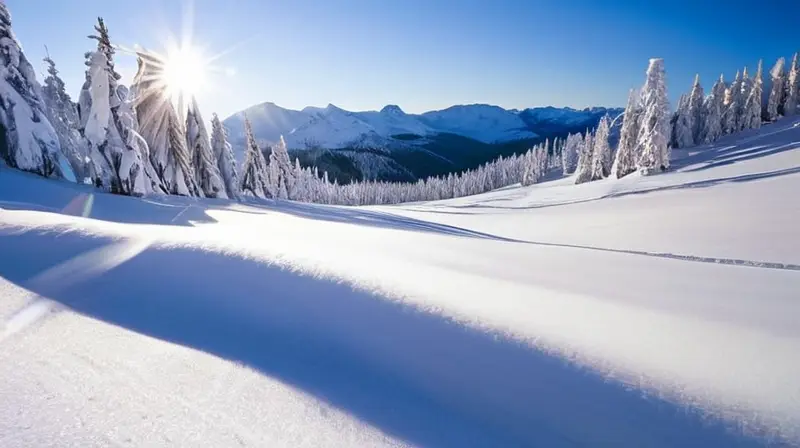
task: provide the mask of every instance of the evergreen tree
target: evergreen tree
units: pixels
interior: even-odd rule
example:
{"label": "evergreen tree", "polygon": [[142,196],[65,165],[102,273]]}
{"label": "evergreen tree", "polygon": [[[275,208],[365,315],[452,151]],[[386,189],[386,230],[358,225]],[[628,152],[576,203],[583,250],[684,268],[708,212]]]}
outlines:
{"label": "evergreen tree", "polygon": [[281,136],[278,142],[272,148],[269,165],[270,171],[270,183],[274,195],[280,199],[287,199],[293,185],[293,177],[294,171],[291,164],[284,138]]}
{"label": "evergreen tree", "polygon": [[725,134],[729,134],[739,131],[738,123],[741,121],[740,116],[740,110],[743,106],[742,93],[742,80],[739,72],[737,71],[734,80],[726,91],[725,108],[725,114],[723,119],[724,125],[723,129]]}
{"label": "evergreen tree", "polygon": [[669,134],[669,108],[663,59],[652,58],[648,67],[646,81],[642,90],[643,117],[638,140],[641,149],[641,153],[638,163],[638,167],[643,174],[663,171],[669,167],[670,159],[670,149],[668,144]]}
{"label": "evergreen tree", "polygon": [[692,117],[689,108],[689,103],[688,98],[684,95],[682,95],[679,101],[679,105],[676,114],[676,118],[673,129],[672,147],[681,148],[693,146],[694,143],[692,133],[693,124]]}
{"label": "evergreen tree", "polygon": [[614,169],[617,178],[621,178],[635,171],[638,158],[638,136],[642,112],[638,92],[632,89],[630,92],[623,119],[623,123],[620,132],[620,137],[614,165]]}
{"label": "evergreen tree", "polygon": [[238,199],[240,195],[240,185],[236,161],[231,146],[228,141],[226,131],[217,114],[212,114],[212,128],[211,143],[215,160],[216,160],[225,188],[227,197],[233,199]]}
{"label": "evergreen tree", "polygon": [[0,138],[0,158],[4,159],[9,166],[48,177],[74,179],[74,174],[62,153],[57,135],[46,114],[41,87],[36,78],[35,72],[22,50],[12,30],[10,14],[4,2],[0,0],[0,72]]}
{"label": "evergreen tree", "polygon": [[580,153],[579,158],[578,166],[576,170],[576,179],[575,183],[579,184],[591,181],[592,179],[592,174],[594,146],[593,134],[587,129],[584,140],[584,144]]}
{"label": "evergreen tree", "polygon": [[607,114],[600,121],[595,134],[592,159],[592,169],[591,180],[598,180],[610,176],[612,160],[611,148],[608,141],[609,135],[609,122]]}
{"label": "evergreen tree", "polygon": [[78,112],[80,119],[80,131],[88,144],[88,153],[94,169],[93,177],[95,185],[114,193],[128,195],[141,195],[161,191],[160,185],[147,161],[148,148],[144,140],[138,132],[138,123],[128,89],[117,83],[121,76],[115,71],[112,57],[114,53],[103,18],[98,18],[98,24],[94,27],[97,34],[88,37],[98,42],[96,51],[86,53],[86,79],[79,98]]}
{"label": "evergreen tree", "polygon": [[742,76],[740,84],[740,101],[738,104],[736,132],[748,129],[751,122],[747,108],[747,100],[750,96],[753,84],[753,80],[749,78],[747,66],[742,70]]}
{"label": "evergreen tree", "polygon": [[562,171],[564,175],[568,175],[574,173],[577,166],[578,158],[578,150],[581,143],[577,140],[581,138],[579,134],[569,134],[566,139],[561,155],[562,161]]}
{"label": "evergreen tree", "polygon": [[48,56],[43,59],[47,65],[47,75],[44,80],[44,85],[42,89],[43,98],[49,120],[55,131],[63,154],[69,163],[76,178],[79,182],[83,182],[87,177],[91,177],[92,170],[89,164],[86,152],[87,144],[82,138],[78,130],[80,123],[77,111],[77,107],[66,91],[64,82],[60,77],[54,61]]}
{"label": "evergreen tree", "polygon": [[770,121],[776,121],[783,113],[786,89],[785,59],[781,57],[777,61],[770,72],[771,80],[772,83],[769,96],[766,112],[766,118]]}
{"label": "evergreen tree", "polygon": [[722,136],[724,127],[725,95],[726,86],[722,74],[713,87],[710,95],[706,100],[706,106],[707,114],[703,134],[703,143],[712,143]]}
{"label": "evergreen tree", "polygon": [[757,129],[761,127],[762,119],[763,86],[762,75],[762,62],[759,61],[756,75],[750,83],[749,94],[745,103],[743,119],[743,129]]}
{"label": "evergreen tree", "polygon": [[800,102],[800,66],[798,62],[798,54],[795,52],[787,78],[786,85],[786,97],[784,107],[784,114],[787,116],[792,116],[798,113],[798,105]]}
{"label": "evergreen tree", "polygon": [[194,97],[193,97],[187,116],[186,124],[187,142],[192,158],[195,180],[205,197],[214,198],[227,198],[226,189],[224,185],[205,125]]}
{"label": "evergreen tree", "polygon": [[688,98],[687,111],[690,118],[691,127],[692,145],[699,144],[703,139],[703,133],[705,126],[707,111],[704,104],[705,96],[704,90],[700,82],[699,74],[697,74],[690,94]]}
{"label": "evergreen tree", "polygon": [[266,162],[263,155],[256,142],[249,119],[245,116],[245,133],[246,137],[245,160],[242,170],[241,177],[241,193],[261,198],[267,198],[272,196],[267,186],[267,171]]}

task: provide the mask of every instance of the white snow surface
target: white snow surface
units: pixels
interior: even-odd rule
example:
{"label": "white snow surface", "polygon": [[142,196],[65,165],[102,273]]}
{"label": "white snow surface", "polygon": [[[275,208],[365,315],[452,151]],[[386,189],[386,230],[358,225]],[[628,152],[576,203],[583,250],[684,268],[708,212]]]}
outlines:
{"label": "white snow surface", "polygon": [[673,152],[672,172],[649,177],[632,176],[574,186],[569,178],[447,201],[387,207],[353,208],[266,201],[248,203],[171,197],[137,199],[94,193],[89,187],[51,181],[0,166],[0,446],[453,446],[599,446],[706,447],[791,446],[800,445],[800,209],[800,121],[784,121],[703,147]]}

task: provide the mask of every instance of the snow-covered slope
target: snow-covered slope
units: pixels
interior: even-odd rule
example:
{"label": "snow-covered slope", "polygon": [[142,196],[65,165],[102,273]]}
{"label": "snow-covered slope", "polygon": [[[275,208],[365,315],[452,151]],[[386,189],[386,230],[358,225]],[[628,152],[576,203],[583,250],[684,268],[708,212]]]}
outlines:
{"label": "snow-covered slope", "polygon": [[800,123],[786,122],[721,140],[717,145],[675,153],[675,173],[571,185],[571,178],[450,201],[392,207],[345,208],[283,202],[242,205],[223,201],[180,198],[140,199],[96,194],[86,187],[47,180],[0,167],[0,419],[0,446],[418,446],[599,446],[710,447],[793,446],[800,444],[800,299],[800,204],[790,194],[800,190]]}
{"label": "snow-covered slope", "polygon": [[391,136],[403,134],[413,134],[423,136],[438,132],[421,121],[418,116],[407,114],[397,105],[388,105],[379,111],[371,111],[361,112],[358,114],[361,119],[371,124],[378,134],[386,136]]}
{"label": "snow-covered slope", "polygon": [[305,111],[297,111],[283,108],[270,102],[253,106],[228,118],[224,122],[231,137],[238,139],[244,137],[244,120],[245,116],[249,119],[258,139],[273,142],[278,141],[281,135],[286,136],[295,129],[309,122],[309,114]]}
{"label": "snow-covered slope", "polygon": [[360,143],[378,141],[381,137],[373,126],[360,118],[358,114],[344,110],[330,103],[323,111],[309,113],[306,123],[292,130],[285,137],[288,148],[341,148],[356,145]]}
{"label": "snow-covered slope", "polygon": [[275,141],[283,134],[290,148],[301,149],[312,146],[334,149],[356,146],[366,141],[375,146],[391,146],[398,143],[391,137],[406,134],[425,136],[441,133],[452,133],[486,143],[493,143],[532,138],[538,135],[530,129],[540,121],[549,125],[560,123],[564,128],[593,127],[602,115],[606,108],[594,108],[581,111],[568,108],[547,108],[527,109],[521,112],[483,104],[461,105],[417,115],[406,113],[397,105],[388,105],[379,111],[350,112],[330,104],[326,108],[307,107],[300,111],[286,109],[271,103],[264,103],[235,114],[224,121],[234,142],[243,139],[243,123],[245,115],[249,117],[257,138],[269,142]]}
{"label": "snow-covered slope", "polygon": [[439,130],[469,137],[487,143],[509,141],[536,137],[536,134],[528,130],[524,121],[515,113],[496,106],[481,104],[453,106],[444,110],[427,112],[422,115],[422,119],[429,125]]}

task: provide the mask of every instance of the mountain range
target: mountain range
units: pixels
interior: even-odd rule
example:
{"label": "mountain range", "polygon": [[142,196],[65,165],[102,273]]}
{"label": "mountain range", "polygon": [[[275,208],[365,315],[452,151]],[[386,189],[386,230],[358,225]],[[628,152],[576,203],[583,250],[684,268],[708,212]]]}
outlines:
{"label": "mountain range", "polygon": [[616,116],[623,111],[618,108],[593,107],[581,110],[569,108],[541,107],[519,110],[484,104],[456,105],[445,109],[410,115],[396,105],[387,105],[379,111],[348,111],[331,104],[325,107],[307,107],[301,110],[286,109],[268,101],[236,113],[224,120],[238,160],[243,161],[244,145],[244,118],[248,117],[260,147],[267,148],[283,135],[288,147],[305,164],[315,164],[341,182],[364,178],[413,181],[420,178],[473,168],[501,155],[509,155],[526,149],[540,141],[595,127],[604,115]]}

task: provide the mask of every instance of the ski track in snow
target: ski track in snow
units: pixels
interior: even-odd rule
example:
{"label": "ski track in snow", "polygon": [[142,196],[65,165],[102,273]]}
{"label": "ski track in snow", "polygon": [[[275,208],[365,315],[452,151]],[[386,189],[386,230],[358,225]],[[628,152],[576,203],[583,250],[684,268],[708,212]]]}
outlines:
{"label": "ski track in snow", "polygon": [[[800,208],[762,195],[799,191],[800,130],[789,123],[690,154],[673,174],[567,187],[560,181],[436,203],[368,208],[331,207],[283,202],[236,204],[180,198],[122,199],[8,170],[0,172],[0,359],[0,446],[666,446],[705,447],[794,446],[800,443],[800,316],[797,224]],[[636,240],[644,222],[655,239]],[[760,197],[758,216],[744,204]],[[716,224],[732,216],[741,218],[722,228]],[[666,221],[659,213],[687,213]]]}

